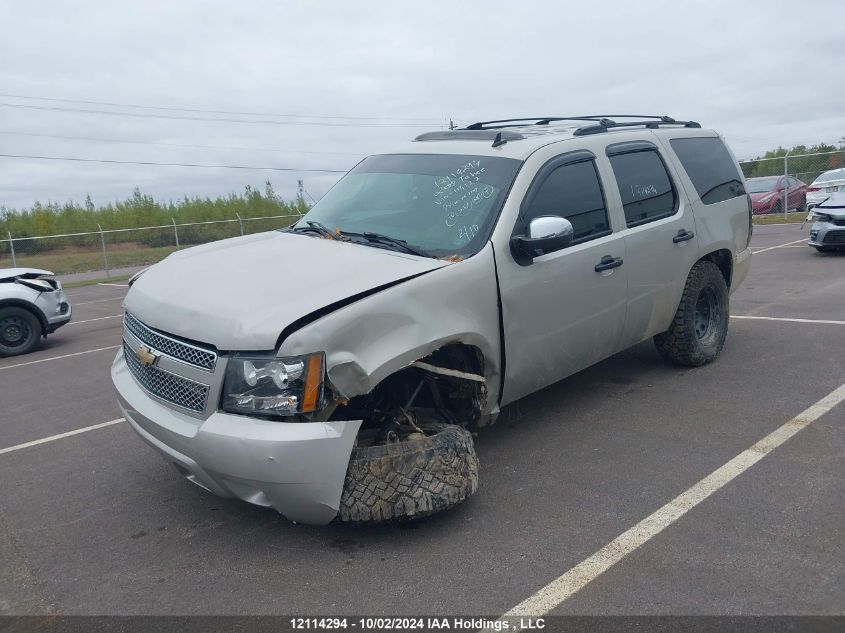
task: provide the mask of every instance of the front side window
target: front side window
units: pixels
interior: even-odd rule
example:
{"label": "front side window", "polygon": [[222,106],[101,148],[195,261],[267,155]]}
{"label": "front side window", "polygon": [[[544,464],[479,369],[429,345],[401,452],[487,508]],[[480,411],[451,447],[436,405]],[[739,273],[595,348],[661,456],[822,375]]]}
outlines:
{"label": "front side window", "polygon": [[609,159],[614,172],[622,200],[627,226],[631,227],[673,215],[677,209],[677,194],[664,164],[656,150],[641,150],[609,156]]}
{"label": "front side window", "polygon": [[707,205],[746,195],[739,169],[721,139],[717,137],[689,137],[672,139],[670,143],[690,178],[702,202]]}
{"label": "front side window", "polygon": [[525,228],[532,218],[546,215],[565,217],[574,227],[574,242],[584,241],[605,235],[610,232],[609,220],[597,171],[593,159],[584,161],[561,165],[549,173],[536,192],[529,200],[521,219]]}
{"label": "front side window", "polygon": [[[498,157],[463,155],[398,154],[371,156],[364,160],[345,176],[296,223],[295,228],[307,227],[309,221],[320,223],[331,230],[358,234],[377,233],[401,240],[436,257],[456,255],[466,257],[475,254],[487,240],[512,182],[521,164],[520,160]],[[379,243],[360,240],[371,246]]]}

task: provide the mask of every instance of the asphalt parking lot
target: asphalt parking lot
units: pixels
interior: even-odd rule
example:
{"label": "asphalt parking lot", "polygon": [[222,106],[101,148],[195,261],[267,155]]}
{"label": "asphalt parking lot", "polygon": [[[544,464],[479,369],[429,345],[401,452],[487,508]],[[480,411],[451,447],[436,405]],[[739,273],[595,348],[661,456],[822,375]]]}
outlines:
{"label": "asphalt parking lot", "polygon": [[[732,323],[725,350],[716,363],[696,370],[665,365],[648,341],[507,408],[496,425],[477,436],[481,471],[480,491],[461,507],[423,522],[399,527],[301,526],[243,502],[218,499],[185,481],[122,422],[59,438],[54,436],[120,418],[108,372],[120,339],[120,308],[125,286],[93,286],[69,290],[75,319],[31,355],[0,361],[0,614],[504,614],[845,383],[845,254],[822,255],[803,245],[808,229],[775,225],[755,227],[752,272],[732,300]],[[845,404],[839,403],[634,549],[625,557],[551,609],[557,614],[843,614],[845,597]]]}

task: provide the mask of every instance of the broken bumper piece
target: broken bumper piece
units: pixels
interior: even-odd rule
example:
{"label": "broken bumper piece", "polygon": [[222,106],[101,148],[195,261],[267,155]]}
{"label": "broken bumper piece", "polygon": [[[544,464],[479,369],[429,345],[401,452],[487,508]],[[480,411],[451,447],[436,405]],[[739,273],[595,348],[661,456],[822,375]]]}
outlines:
{"label": "broken bumper piece", "polygon": [[351,452],[361,421],[319,422],[279,422],[217,412],[202,420],[163,405],[143,391],[129,372],[121,350],[112,365],[112,378],[117,389],[121,409],[126,420],[145,441],[160,452],[190,481],[221,497],[235,497],[256,505],[272,507],[291,521],[312,524],[326,524],[336,517]]}

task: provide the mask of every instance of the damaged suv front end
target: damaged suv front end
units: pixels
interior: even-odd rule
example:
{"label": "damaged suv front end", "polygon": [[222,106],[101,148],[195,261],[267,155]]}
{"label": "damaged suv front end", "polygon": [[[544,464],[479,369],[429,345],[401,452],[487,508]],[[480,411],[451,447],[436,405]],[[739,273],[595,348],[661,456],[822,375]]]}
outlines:
{"label": "damaged suv front end", "polygon": [[[376,498],[385,481],[374,482],[386,463],[396,464],[415,450],[448,471],[425,492],[409,491],[404,516],[421,516],[462,500],[476,489],[477,464],[465,424],[480,423],[496,413],[501,370],[500,331],[494,258],[488,236],[518,166],[517,160],[485,158],[481,172],[468,156],[372,156],[338,183],[303,219],[287,230],[237,238],[178,252],[135,279],[125,301],[123,344],[111,368],[124,416],[134,430],[192,482],[220,496],[271,507],[293,521],[324,525],[338,516],[351,521],[398,518],[398,509]],[[469,209],[444,209],[437,195],[458,169],[471,189]],[[456,221],[433,223],[420,207],[427,204]],[[394,478],[397,491],[409,490],[416,475],[410,471]],[[470,446],[455,457],[454,445]],[[466,476],[466,483],[455,488],[454,479]],[[447,206],[455,195],[440,196]]]}

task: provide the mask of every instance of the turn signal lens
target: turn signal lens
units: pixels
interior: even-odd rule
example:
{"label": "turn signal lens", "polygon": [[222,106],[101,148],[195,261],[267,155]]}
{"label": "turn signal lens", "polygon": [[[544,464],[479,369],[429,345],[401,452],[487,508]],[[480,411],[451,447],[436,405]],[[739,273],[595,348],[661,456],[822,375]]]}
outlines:
{"label": "turn signal lens", "polygon": [[322,355],[314,355],[308,358],[303,395],[302,408],[302,413],[312,412],[318,409],[321,398],[322,384],[323,380]]}

